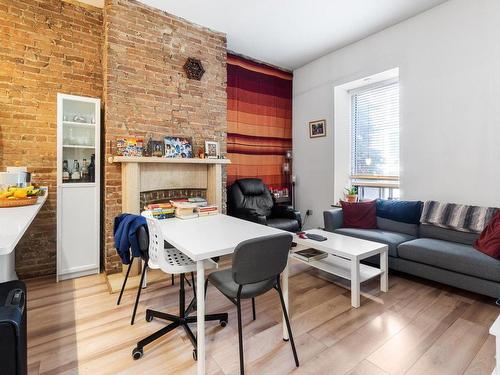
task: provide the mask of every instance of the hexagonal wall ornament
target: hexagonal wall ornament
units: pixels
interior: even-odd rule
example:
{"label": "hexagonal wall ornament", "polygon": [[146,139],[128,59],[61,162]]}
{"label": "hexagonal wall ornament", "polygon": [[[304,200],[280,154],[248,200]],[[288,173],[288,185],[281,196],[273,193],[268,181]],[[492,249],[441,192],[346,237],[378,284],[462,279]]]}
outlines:
{"label": "hexagonal wall ornament", "polygon": [[198,59],[192,58],[188,58],[185,64],[184,65],[184,69],[186,72],[188,78],[190,79],[201,80],[202,77],[205,71],[200,60]]}

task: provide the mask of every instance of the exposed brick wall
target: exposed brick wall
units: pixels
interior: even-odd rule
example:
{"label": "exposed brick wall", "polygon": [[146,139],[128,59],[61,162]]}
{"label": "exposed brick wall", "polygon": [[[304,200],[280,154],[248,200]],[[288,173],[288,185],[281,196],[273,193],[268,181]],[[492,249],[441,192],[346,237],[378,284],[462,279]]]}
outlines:
{"label": "exposed brick wall", "polygon": [[[104,99],[106,111],[105,118],[105,154],[106,160],[112,153],[116,136],[152,136],[158,139],[166,135],[176,135],[192,137],[195,152],[199,148],[204,146],[205,139],[219,141],[222,154],[226,153],[226,40],[225,35],[192,24],[184,20],[132,0],[107,0],[104,9]],[[120,165],[106,163],[105,168],[105,255],[106,273],[115,272],[121,270],[121,263],[113,247],[112,234],[113,218],[121,212],[121,173]],[[201,81],[187,80],[182,67],[188,57],[194,57],[201,60],[206,71]]]}
{"label": "exposed brick wall", "polygon": [[49,198],[16,249],[16,270],[21,278],[55,273],[56,260],[56,96],[58,92],[95,97],[102,97],[102,66],[101,62],[102,26],[102,9],[54,0],[0,0],[0,169],[10,166],[28,166],[30,172],[35,172],[33,179],[38,183],[49,186]]}

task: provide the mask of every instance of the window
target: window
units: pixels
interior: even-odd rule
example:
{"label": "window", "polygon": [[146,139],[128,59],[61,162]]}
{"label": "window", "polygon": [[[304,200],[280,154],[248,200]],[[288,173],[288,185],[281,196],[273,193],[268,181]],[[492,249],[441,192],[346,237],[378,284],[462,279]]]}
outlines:
{"label": "window", "polygon": [[360,187],[359,194],[362,199],[364,194],[368,198],[378,197],[383,198],[394,198],[399,195],[399,191],[394,191],[399,188],[399,85],[398,81],[390,80],[351,91],[351,173],[352,185]]}

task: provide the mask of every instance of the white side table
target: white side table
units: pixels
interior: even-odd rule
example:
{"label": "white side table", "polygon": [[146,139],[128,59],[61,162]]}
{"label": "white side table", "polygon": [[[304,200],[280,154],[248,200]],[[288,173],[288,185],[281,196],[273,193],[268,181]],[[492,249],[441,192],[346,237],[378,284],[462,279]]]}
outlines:
{"label": "white side table", "polygon": [[491,327],[489,333],[494,336],[496,337],[496,367],[493,371],[492,375],[500,375],[500,315],[499,315],[496,320]]}

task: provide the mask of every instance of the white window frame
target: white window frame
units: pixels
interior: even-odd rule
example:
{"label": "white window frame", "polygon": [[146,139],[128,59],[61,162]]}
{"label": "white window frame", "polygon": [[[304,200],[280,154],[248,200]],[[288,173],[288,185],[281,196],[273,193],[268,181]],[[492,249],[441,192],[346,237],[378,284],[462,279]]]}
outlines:
{"label": "white window frame", "polygon": [[[399,190],[400,186],[399,182],[400,178],[400,169],[398,172],[398,176],[386,176],[364,175],[353,175],[353,141],[352,136],[353,132],[352,103],[352,97],[358,93],[368,90],[397,83],[399,84],[399,77],[392,77],[394,78],[387,79],[369,84],[357,87],[348,91],[349,97],[349,113],[350,135],[350,162],[349,169],[351,185],[357,187],[359,199],[363,199],[363,192],[364,188],[379,188],[379,197],[386,195],[392,200],[395,196],[395,190]],[[388,188],[388,192],[384,191]]]}

